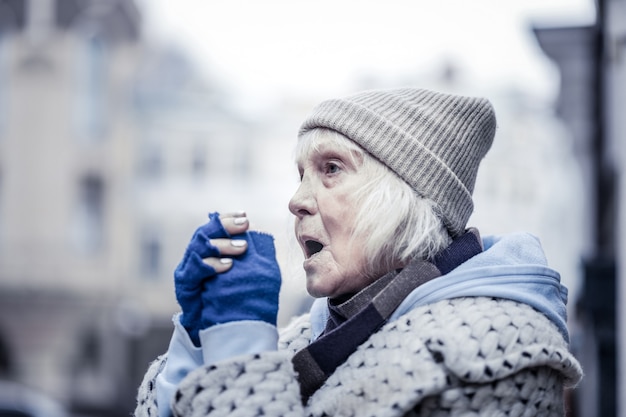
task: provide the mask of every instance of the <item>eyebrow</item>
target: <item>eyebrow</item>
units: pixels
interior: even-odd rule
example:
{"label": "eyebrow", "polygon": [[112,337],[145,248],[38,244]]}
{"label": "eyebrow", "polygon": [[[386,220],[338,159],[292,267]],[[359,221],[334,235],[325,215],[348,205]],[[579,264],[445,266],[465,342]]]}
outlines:
{"label": "eyebrow", "polygon": [[299,155],[295,161],[299,172],[301,172],[303,163],[304,161],[303,154],[307,154],[307,158],[321,157],[322,158],[330,158],[335,157],[350,163],[356,167],[358,164],[363,162],[364,157],[362,153],[355,149],[345,146],[338,145],[335,143],[323,143],[316,146],[309,145],[308,152],[304,152]]}

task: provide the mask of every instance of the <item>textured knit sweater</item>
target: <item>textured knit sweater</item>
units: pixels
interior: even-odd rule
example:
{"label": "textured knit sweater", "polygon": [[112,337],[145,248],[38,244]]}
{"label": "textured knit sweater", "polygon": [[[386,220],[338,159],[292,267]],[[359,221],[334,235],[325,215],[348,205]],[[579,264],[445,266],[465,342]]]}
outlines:
{"label": "textured knit sweater", "polygon": [[[171,403],[174,416],[489,416],[564,416],[563,388],[578,382],[582,374],[579,364],[569,352],[563,329],[547,314],[527,303],[490,296],[471,296],[435,299],[424,296],[426,304],[413,300],[405,313],[400,314],[374,334],[351,355],[303,406],[300,397],[300,390],[291,357],[314,339],[319,318],[315,312],[297,318],[281,332],[277,350],[232,357],[200,367],[183,378]],[[157,376],[163,369],[168,358],[165,354],[151,365],[139,390],[136,417],[156,417],[160,411],[155,390]]]}

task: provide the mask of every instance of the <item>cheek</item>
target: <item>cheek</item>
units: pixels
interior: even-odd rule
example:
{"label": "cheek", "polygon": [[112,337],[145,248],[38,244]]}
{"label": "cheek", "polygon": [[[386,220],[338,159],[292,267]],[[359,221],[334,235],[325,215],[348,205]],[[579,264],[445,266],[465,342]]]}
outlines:
{"label": "cheek", "polygon": [[351,236],[354,229],[355,218],[358,212],[358,210],[352,198],[345,196],[332,196],[318,199],[318,204],[319,210],[324,226],[328,232],[343,240],[347,240]]}
{"label": "cheek", "polygon": [[366,270],[367,266],[366,264],[366,260],[361,250],[356,248],[360,245],[356,244],[352,246],[351,250],[346,251],[346,258],[347,263],[345,266],[345,275],[352,281],[357,284],[364,280],[366,276]]}
{"label": "cheek", "polygon": [[320,206],[320,212],[324,228],[328,236],[332,254],[335,261],[340,271],[352,274],[357,270],[363,270],[364,262],[360,248],[363,246],[359,243],[359,238],[354,236],[356,216],[358,212],[353,200],[350,196],[341,195],[341,198],[336,198],[325,201]]}
{"label": "cheek", "polygon": [[370,284],[372,280],[367,273],[367,261],[357,241],[353,245],[347,246],[337,253],[333,254],[336,268],[336,278],[341,281],[341,286],[344,292],[357,292]]}

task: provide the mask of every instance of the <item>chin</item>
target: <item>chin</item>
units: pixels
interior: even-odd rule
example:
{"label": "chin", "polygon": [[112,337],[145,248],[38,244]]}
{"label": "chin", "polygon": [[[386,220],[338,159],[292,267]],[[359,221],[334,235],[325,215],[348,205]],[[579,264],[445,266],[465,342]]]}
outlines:
{"label": "chin", "polygon": [[331,291],[330,291],[318,282],[315,282],[315,279],[307,277],[307,291],[309,295],[315,298],[320,298],[330,296],[332,296]]}
{"label": "chin", "polygon": [[307,286],[307,292],[311,297],[315,298],[319,298],[326,297],[328,294],[324,291],[313,286]]}

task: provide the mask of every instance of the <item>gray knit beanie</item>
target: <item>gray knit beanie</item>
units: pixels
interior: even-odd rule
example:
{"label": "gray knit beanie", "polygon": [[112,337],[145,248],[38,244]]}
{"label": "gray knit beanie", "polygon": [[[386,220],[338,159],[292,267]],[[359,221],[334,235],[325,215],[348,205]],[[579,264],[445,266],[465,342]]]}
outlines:
{"label": "gray knit beanie", "polygon": [[421,196],[433,200],[441,211],[445,225],[453,237],[462,233],[473,210],[472,194],[479,164],[491,146],[496,128],[495,112],[487,99],[446,94],[427,90],[405,89],[367,91],[344,98],[324,101],[315,108],[300,128],[299,136],[314,128],[327,128],[337,131],[355,142],[401,177]]}

